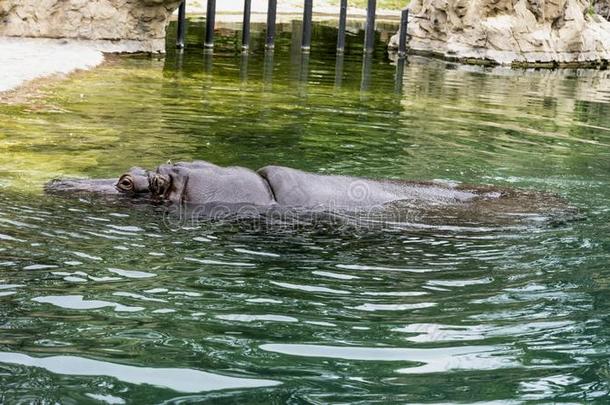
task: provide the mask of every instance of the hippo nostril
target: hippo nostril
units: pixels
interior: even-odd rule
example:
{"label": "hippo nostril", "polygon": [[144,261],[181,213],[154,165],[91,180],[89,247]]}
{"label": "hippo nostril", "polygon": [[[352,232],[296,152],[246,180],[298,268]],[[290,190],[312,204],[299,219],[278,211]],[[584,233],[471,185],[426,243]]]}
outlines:
{"label": "hippo nostril", "polygon": [[171,180],[168,176],[164,176],[159,174],[155,174],[150,178],[149,185],[150,192],[159,197],[164,197],[169,189]]}

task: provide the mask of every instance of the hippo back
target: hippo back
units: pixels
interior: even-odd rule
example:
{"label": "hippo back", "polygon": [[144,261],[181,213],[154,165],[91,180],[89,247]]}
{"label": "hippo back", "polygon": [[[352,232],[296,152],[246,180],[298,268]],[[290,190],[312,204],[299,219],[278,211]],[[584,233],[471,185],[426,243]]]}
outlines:
{"label": "hippo back", "polygon": [[390,202],[401,200],[423,201],[442,204],[448,202],[467,201],[477,196],[473,193],[433,183],[423,183],[404,181],[379,180],[337,175],[320,175],[280,166],[268,166],[259,170],[258,174],[267,180],[278,204],[286,206],[340,208],[365,207],[386,204]]}

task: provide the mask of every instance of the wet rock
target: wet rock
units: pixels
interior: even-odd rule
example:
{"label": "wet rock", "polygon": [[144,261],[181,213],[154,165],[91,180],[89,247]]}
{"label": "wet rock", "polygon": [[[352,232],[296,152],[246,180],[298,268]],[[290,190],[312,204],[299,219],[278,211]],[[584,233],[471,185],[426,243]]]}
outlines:
{"label": "wet rock", "polygon": [[[607,65],[610,58],[610,22],[600,16],[587,0],[413,0],[410,7],[412,17],[409,24],[410,47],[413,52],[436,54],[451,60],[473,63],[500,64],[518,66],[588,66]],[[397,48],[398,34],[390,40],[390,48]],[[607,6],[609,0],[598,0]],[[607,10],[598,4],[597,10]]]}
{"label": "wet rock", "polygon": [[0,0],[0,36],[8,36],[45,38],[64,38],[90,42],[98,49],[111,52],[163,52],[165,45],[165,31],[168,20],[172,13],[179,5],[180,0]]}

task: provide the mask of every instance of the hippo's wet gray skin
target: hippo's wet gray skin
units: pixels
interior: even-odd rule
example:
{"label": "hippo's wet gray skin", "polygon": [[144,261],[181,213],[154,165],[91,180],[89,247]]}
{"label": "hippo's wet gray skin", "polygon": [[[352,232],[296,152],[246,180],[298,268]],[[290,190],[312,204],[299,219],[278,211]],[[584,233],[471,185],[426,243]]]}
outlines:
{"label": "hippo's wet gray skin", "polygon": [[262,177],[252,170],[240,167],[221,167],[204,161],[197,161],[190,163],[164,164],[158,167],[155,172],[149,174],[149,189],[155,198],[173,203],[200,204],[214,203],[237,204],[249,204],[259,206],[266,206],[275,204],[274,197],[270,188],[270,184]]}
{"label": "hippo's wet gray skin", "polygon": [[95,194],[149,199],[174,205],[200,206],[209,204],[213,205],[294,208],[310,210],[342,211],[375,209],[409,210],[431,222],[448,219],[452,222],[468,223],[513,221],[518,217],[536,218],[550,214],[575,211],[561,198],[552,194],[534,191],[506,189],[489,186],[458,185],[445,183],[366,179],[357,177],[315,174],[278,166],[268,166],[256,171],[240,167],[221,167],[204,161],[161,164],[153,172],[136,167],[131,169],[117,180],[56,180],[45,186],[48,193]]}

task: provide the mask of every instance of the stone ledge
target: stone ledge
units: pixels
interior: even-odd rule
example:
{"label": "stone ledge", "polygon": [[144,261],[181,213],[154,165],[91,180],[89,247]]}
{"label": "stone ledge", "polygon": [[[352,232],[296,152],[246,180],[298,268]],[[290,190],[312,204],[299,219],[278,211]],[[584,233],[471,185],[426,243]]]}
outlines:
{"label": "stone ledge", "polygon": [[0,36],[38,38],[59,38],[94,41],[96,48],[113,52],[165,52],[165,30],[170,16],[179,4],[180,0],[0,0]]}
{"label": "stone ledge", "polygon": [[[591,12],[585,0],[560,0],[556,3],[534,5],[524,0],[513,2],[505,0],[494,1],[490,0],[447,0],[443,2],[432,0],[414,0],[412,7],[412,18],[408,28],[410,52],[425,53],[446,59],[465,63],[494,64],[521,67],[527,66],[546,67],[605,67],[610,59],[610,22]],[[398,34],[390,40],[389,49],[397,48]]]}

